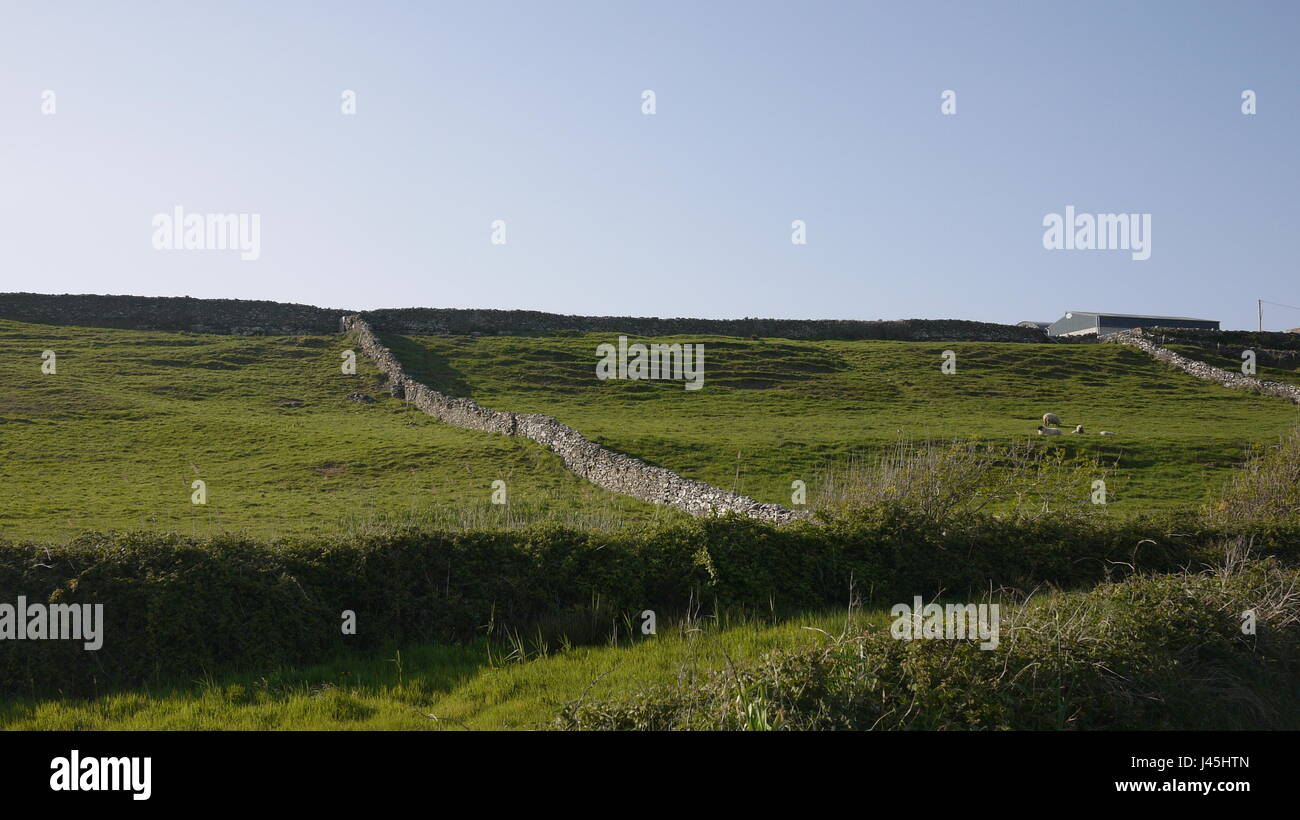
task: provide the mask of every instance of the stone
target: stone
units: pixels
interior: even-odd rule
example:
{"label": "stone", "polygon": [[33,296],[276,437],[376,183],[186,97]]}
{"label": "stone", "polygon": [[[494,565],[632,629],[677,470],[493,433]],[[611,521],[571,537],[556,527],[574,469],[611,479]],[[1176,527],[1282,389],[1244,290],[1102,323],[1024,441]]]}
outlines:
{"label": "stone", "polygon": [[467,399],[448,396],[406,376],[396,358],[380,341],[368,323],[359,314],[342,318],[341,326],[345,332],[353,333],[361,350],[393,383],[395,396],[398,386],[405,400],[427,414],[453,426],[530,439],[558,455],[568,469],[596,486],[645,501],[674,507],[697,517],[729,512],[779,524],[806,517],[808,513],[758,501],[699,481],[688,479],[630,456],[608,450],[588,440],[577,431],[553,418],[542,414],[521,414],[492,410]]}

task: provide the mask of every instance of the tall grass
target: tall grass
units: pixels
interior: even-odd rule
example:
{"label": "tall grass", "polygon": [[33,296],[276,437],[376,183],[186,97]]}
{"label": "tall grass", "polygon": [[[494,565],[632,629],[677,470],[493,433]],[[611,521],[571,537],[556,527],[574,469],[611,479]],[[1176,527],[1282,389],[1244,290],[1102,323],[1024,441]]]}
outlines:
{"label": "tall grass", "polygon": [[1205,512],[1208,518],[1217,523],[1228,524],[1261,525],[1295,520],[1300,517],[1300,430],[1295,430],[1271,446],[1252,448],[1245,463],[1232,477],[1217,498],[1206,507]]}
{"label": "tall grass", "polygon": [[534,500],[495,504],[486,501],[434,505],[397,511],[380,509],[361,510],[344,514],[339,522],[338,534],[344,538],[371,537],[411,531],[429,532],[519,531],[540,526],[556,526],[586,532],[606,533],[664,525],[685,520],[685,514],[668,507],[649,505],[612,495],[604,500],[595,498],[579,506],[563,506]]}
{"label": "tall grass", "polygon": [[[1300,571],[1285,568],[1273,559],[1246,560],[1240,544],[1225,547],[1226,561],[1209,572],[1134,577],[1085,592],[1049,594],[1012,606],[1002,619],[999,648],[985,651],[973,640],[895,640],[885,629],[845,633],[813,648],[775,651],[753,662],[721,670],[689,687],[669,685],[612,700],[575,702],[565,706],[556,725],[571,729],[791,729],[796,730],[857,729],[1300,729],[1300,705],[1295,696],[1300,679]],[[1243,630],[1243,612],[1254,613],[1254,631]]]}
{"label": "tall grass", "polygon": [[1106,510],[1103,504],[1093,503],[1094,481],[1107,481],[1107,501],[1116,497],[1109,481],[1113,466],[1098,456],[1067,457],[1064,448],[1032,442],[988,443],[976,441],[928,441],[918,444],[900,438],[893,446],[875,455],[855,454],[824,469],[814,500],[814,508],[831,515],[868,507],[900,507],[929,520],[949,520],[981,513],[1008,513],[1031,518],[1064,513],[1096,515]]}
{"label": "tall grass", "polygon": [[883,612],[812,612],[777,620],[763,613],[696,612],[676,618],[661,617],[657,636],[619,636],[589,646],[541,645],[526,632],[517,641],[479,639],[464,645],[421,644],[348,655],[320,665],[276,668],[243,675],[213,675],[88,697],[3,695],[0,699],[0,730],[254,730],[357,729],[459,730],[545,729],[564,703],[599,700],[660,683],[703,681],[717,668],[749,661],[778,646],[797,647],[817,642],[825,633],[885,627]]}

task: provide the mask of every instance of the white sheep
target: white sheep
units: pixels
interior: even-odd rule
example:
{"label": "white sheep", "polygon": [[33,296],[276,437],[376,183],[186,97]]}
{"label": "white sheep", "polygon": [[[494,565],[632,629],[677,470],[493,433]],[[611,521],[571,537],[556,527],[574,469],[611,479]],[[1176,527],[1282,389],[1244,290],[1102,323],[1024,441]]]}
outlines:
{"label": "white sheep", "polygon": [[1059,416],[1054,413],[1045,413],[1042,418],[1043,424],[1044,426],[1061,423]]}
{"label": "white sheep", "polygon": [[1076,426],[1072,433],[1079,434],[1085,434],[1084,425],[1081,424]]}
{"label": "white sheep", "polygon": [[1114,432],[1110,431],[1100,431],[1099,435],[1104,436],[1113,436],[1118,435]]}
{"label": "white sheep", "polygon": [[1048,427],[1040,426],[1037,429],[1039,435],[1054,436],[1058,436],[1063,433],[1060,429]]}

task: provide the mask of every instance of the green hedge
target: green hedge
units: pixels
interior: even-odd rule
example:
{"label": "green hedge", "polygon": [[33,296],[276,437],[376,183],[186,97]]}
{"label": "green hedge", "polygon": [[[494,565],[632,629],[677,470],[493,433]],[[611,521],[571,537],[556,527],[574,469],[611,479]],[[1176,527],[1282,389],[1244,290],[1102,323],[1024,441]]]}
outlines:
{"label": "green hedge", "polygon": [[[398,532],[368,539],[261,542],[237,536],[203,539],[151,534],[90,534],[60,545],[0,542],[0,602],[103,603],[105,621],[103,649],[86,652],[74,641],[0,641],[0,691],[39,695],[91,693],[113,687],[324,660],[342,651],[428,641],[464,641],[493,628],[533,629],[541,622],[564,625],[651,608],[663,616],[682,613],[692,602],[711,608],[792,611],[846,604],[851,587],[866,603],[890,604],[916,595],[980,593],[992,586],[1028,590],[1043,586],[1078,587],[1141,570],[1170,571],[1211,563],[1234,532],[1182,520],[1006,521],[983,517],[957,525],[939,525],[879,510],[847,519],[781,528],[736,518],[695,521],[643,532],[602,534],[556,528],[491,532]],[[1253,531],[1253,550],[1293,561],[1300,543],[1300,526]],[[358,635],[341,635],[341,611],[357,613]]]}
{"label": "green hedge", "polygon": [[[1300,729],[1300,603],[1291,592],[1300,582],[1300,572],[1266,559],[1234,564],[1231,570],[1210,573],[1147,575],[1060,596],[1040,597],[1002,614],[999,649],[984,652],[974,640],[897,640],[878,628],[794,650],[776,650],[755,661],[682,684],[660,686],[605,701],[579,700],[565,706],[557,723],[560,728],[611,730],[863,730],[1066,729],[1187,730]],[[1243,634],[1241,612],[1257,612],[1255,634]]]}

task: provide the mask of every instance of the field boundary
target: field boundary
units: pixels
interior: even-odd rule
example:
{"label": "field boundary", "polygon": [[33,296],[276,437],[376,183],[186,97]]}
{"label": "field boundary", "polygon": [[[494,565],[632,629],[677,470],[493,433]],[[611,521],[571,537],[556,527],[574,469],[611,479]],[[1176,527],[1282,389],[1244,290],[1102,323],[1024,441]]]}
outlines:
{"label": "field boundary", "polygon": [[349,306],[327,307],[257,300],[81,294],[43,294],[23,292],[0,292],[0,319],[41,324],[243,335],[272,335],[333,334],[341,314],[361,314],[378,330],[406,335],[462,334],[507,335],[565,332],[596,332],[646,336],[707,335],[823,340],[984,341],[1039,343],[1050,341],[1042,329],[956,319],[863,320],[750,318],[720,319],[567,315],[525,310],[442,308],[397,308],[361,311]]}
{"label": "field boundary", "polygon": [[698,517],[733,512],[762,521],[781,524],[809,514],[769,504],[697,480],[687,479],[669,470],[605,448],[585,438],[578,431],[549,416],[492,410],[467,399],[445,395],[406,375],[400,361],[382,342],[360,314],[341,317],[341,331],[354,334],[363,352],[389,378],[390,392],[440,421],[453,426],[530,439],[558,455],[569,470],[598,487],[647,502],[672,507]]}
{"label": "field boundary", "polygon": [[1266,380],[1240,373],[1235,373],[1182,355],[1155,343],[1140,328],[1112,334],[1106,341],[1136,348],[1164,363],[1200,379],[1214,382],[1230,389],[1242,389],[1257,393],[1285,398],[1296,404],[1300,404],[1300,387],[1286,383]]}

